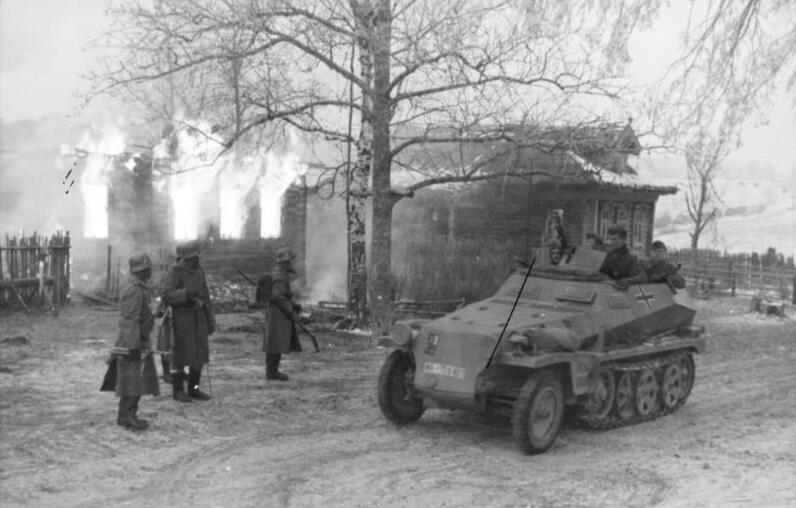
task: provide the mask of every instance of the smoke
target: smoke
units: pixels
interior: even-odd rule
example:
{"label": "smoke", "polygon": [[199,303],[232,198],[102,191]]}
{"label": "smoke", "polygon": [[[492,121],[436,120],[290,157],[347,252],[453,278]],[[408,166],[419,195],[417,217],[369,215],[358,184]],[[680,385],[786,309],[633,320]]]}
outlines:
{"label": "smoke", "polygon": [[113,125],[101,131],[99,136],[87,129],[76,146],[77,152],[65,153],[66,159],[75,162],[81,157],[85,157],[82,173],[80,177],[80,188],[84,206],[83,238],[107,238],[109,232],[107,203],[108,199],[109,175],[113,171],[115,158],[125,150],[125,136],[117,126]]}
{"label": "smoke", "polygon": [[[253,224],[259,226],[259,237],[268,238],[283,237],[281,210],[284,192],[307,172],[307,161],[320,160],[297,135],[291,134],[285,142],[265,150],[240,146],[223,152],[221,144],[204,134],[212,131],[206,121],[192,121],[193,128],[175,130],[168,138],[153,142],[139,131],[110,121],[93,126],[74,120],[48,118],[40,121],[3,123],[0,135],[0,233],[15,235],[24,229],[27,235],[35,231],[49,235],[60,229],[72,233],[73,280],[102,283],[107,266],[107,246],[112,245],[112,263],[125,271],[127,258],[133,251],[149,251],[157,265],[159,249],[172,253],[175,239],[204,237],[208,223],[217,225],[219,237],[240,238],[246,233],[257,235],[258,231],[246,229]],[[306,255],[308,287],[314,300],[344,299],[346,294],[347,237],[343,197],[327,200],[310,194],[306,219]],[[148,180],[150,187],[149,196],[135,186]],[[257,213],[257,221],[252,221],[251,212]],[[132,146],[142,152],[131,153]]]}
{"label": "smoke", "polygon": [[71,231],[73,235],[82,236],[83,226],[83,201],[80,190],[80,183],[83,169],[82,163],[75,158],[65,157],[61,145],[73,147],[79,142],[86,126],[77,121],[65,119],[47,119],[3,122],[0,128],[0,232],[11,236],[18,235],[24,230],[27,235],[36,232],[49,235],[59,230]]}
{"label": "smoke", "polygon": [[306,258],[308,297],[314,301],[345,301],[347,296],[347,230],[344,198],[336,197],[325,199],[316,194],[311,194],[307,201]]}

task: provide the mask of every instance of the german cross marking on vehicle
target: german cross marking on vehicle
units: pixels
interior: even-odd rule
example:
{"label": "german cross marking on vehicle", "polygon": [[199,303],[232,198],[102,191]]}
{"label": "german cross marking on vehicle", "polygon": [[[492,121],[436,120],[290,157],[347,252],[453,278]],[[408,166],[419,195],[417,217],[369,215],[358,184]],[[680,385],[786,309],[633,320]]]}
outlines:
{"label": "german cross marking on vehicle", "polygon": [[652,305],[650,301],[655,299],[654,295],[645,293],[643,287],[644,286],[638,286],[639,292],[635,296],[636,300],[643,301],[647,305],[648,309],[652,310]]}

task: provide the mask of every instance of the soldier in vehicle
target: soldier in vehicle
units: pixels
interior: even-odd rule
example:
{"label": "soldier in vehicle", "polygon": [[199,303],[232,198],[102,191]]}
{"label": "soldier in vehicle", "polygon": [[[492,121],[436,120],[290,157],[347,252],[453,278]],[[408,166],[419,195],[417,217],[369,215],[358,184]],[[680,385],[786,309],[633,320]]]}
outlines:
{"label": "soldier in vehicle", "polygon": [[666,246],[663,241],[656,240],[651,245],[650,255],[649,259],[641,261],[641,268],[646,278],[647,282],[651,283],[668,282],[673,288],[680,289],[685,288],[685,280],[678,272],[678,267],[666,260]]}
{"label": "soldier in vehicle", "polygon": [[276,265],[271,274],[271,280],[270,297],[266,306],[265,317],[266,323],[263,348],[266,354],[266,379],[271,380],[285,381],[289,379],[287,375],[279,371],[279,366],[282,354],[293,352],[298,352],[302,350],[298,340],[295,323],[301,309],[299,305],[293,302],[293,296],[291,288],[291,281],[295,276],[295,271],[292,266],[292,260],[296,255],[288,248],[282,248],[277,251],[276,258]]}
{"label": "soldier in vehicle", "polygon": [[604,247],[603,240],[601,236],[595,233],[586,233],[586,248],[593,250],[597,250],[601,251],[605,250]]}
{"label": "soldier in vehicle", "polygon": [[[199,400],[209,400],[210,396],[199,389],[203,366],[209,362],[209,351],[208,336],[215,332],[216,325],[204,272],[200,264],[199,256],[202,246],[201,241],[195,240],[180,245],[177,251],[180,261],[169,270],[162,283],[161,296],[164,303],[172,307],[172,326],[173,330],[171,364],[172,374],[173,398],[180,402],[190,402],[194,399]],[[188,384],[187,396],[184,389],[185,371],[186,366],[189,371],[187,376]]]}
{"label": "soldier in vehicle", "polygon": [[[119,402],[117,424],[132,430],[144,430],[148,428],[148,422],[137,417],[138,406],[141,396],[146,394],[159,395],[159,386],[150,348],[150,334],[154,325],[154,318],[150,310],[151,296],[148,283],[152,273],[150,257],[145,253],[134,253],[129,259],[130,277],[123,283],[119,302],[120,314],[118,338],[112,351],[112,362],[116,362],[115,392],[120,398]],[[103,389],[112,389],[104,386]]]}
{"label": "soldier in vehicle", "polygon": [[616,282],[619,287],[626,287],[628,283],[622,279],[633,279],[642,274],[639,268],[637,257],[630,253],[626,243],[627,237],[627,231],[622,225],[614,225],[608,231],[608,252],[598,272],[607,275]]}

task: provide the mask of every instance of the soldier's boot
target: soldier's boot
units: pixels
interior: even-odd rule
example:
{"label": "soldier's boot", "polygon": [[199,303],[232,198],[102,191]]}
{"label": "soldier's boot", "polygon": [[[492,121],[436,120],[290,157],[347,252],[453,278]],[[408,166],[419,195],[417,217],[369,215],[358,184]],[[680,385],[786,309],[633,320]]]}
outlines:
{"label": "soldier's boot", "polygon": [[191,367],[189,370],[189,376],[188,395],[192,398],[198,400],[210,400],[211,397],[207,394],[199,389],[199,384],[201,377],[201,368],[195,368]]}
{"label": "soldier's boot", "polygon": [[170,363],[168,359],[165,355],[161,355],[161,362],[163,374],[162,377],[163,381],[167,383],[172,383],[172,378],[170,370]]}
{"label": "soldier's boot", "polygon": [[188,403],[194,401],[184,392],[184,384],[183,382],[184,374],[178,371],[171,373],[173,392],[173,399],[179,402],[184,402]]}
{"label": "soldier's boot", "polygon": [[286,374],[279,372],[278,368],[281,360],[281,354],[266,354],[266,379],[270,380],[287,381],[289,378]]}
{"label": "soldier's boot", "polygon": [[143,425],[145,429],[149,427],[149,423],[147,420],[139,418],[137,414],[138,408],[139,403],[141,398],[140,396],[136,396],[133,401],[131,401],[130,409],[129,414],[131,415],[132,419],[136,421],[139,425]]}
{"label": "soldier's boot", "polygon": [[135,416],[135,412],[137,409],[138,400],[141,398],[137,396],[123,396],[120,397],[117,421],[117,424],[131,430],[144,430],[148,427],[148,423],[142,420],[138,420]]}

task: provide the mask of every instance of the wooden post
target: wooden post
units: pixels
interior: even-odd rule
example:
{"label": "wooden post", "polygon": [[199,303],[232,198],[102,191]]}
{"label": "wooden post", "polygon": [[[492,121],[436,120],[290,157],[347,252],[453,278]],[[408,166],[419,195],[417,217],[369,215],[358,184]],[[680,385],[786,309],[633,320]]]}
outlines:
{"label": "wooden post", "polygon": [[795,273],[792,279],[792,303],[796,305],[796,275]]}
{"label": "wooden post", "polygon": [[108,244],[107,251],[107,262],[106,285],[106,295],[110,295],[111,287],[111,279],[112,257],[112,246]]}
{"label": "wooden post", "polygon": [[65,236],[61,237],[62,253],[62,273],[64,278],[64,282],[62,288],[63,292],[62,299],[62,303],[66,303],[70,288],[70,280],[71,276],[70,263],[70,248],[71,243],[70,238],[69,231],[67,231]]}

